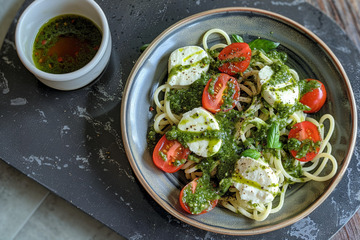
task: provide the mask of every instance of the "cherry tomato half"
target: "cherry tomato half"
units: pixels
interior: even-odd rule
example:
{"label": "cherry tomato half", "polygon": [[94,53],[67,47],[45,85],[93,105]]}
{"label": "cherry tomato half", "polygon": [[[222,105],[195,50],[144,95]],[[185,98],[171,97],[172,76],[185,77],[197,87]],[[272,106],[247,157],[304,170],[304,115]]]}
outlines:
{"label": "cherry tomato half", "polygon": [[[304,122],[296,123],[290,131],[288,137],[288,139],[293,138],[295,138],[301,142],[307,139],[312,141],[315,143],[322,140],[319,132],[317,126],[315,125],[311,122],[307,121],[302,121]],[[298,152],[294,150],[290,150],[290,152],[297,160],[305,162],[311,161],[317,154],[319,150],[319,147],[316,147],[315,151],[310,151],[304,156],[306,157],[299,158],[301,159],[296,158]]]}
{"label": "cherry tomato half", "polygon": [[240,88],[238,83],[235,78],[223,73],[218,74],[215,79],[211,78],[208,82],[204,89],[202,97],[202,103],[203,107],[213,113],[219,112],[220,110],[227,111],[233,108],[238,100]]}
{"label": "cherry tomato half", "polygon": [[173,173],[177,171],[181,168],[183,164],[177,165],[179,166],[174,165],[174,162],[178,160],[180,161],[183,159],[187,160],[187,158],[190,153],[189,149],[182,146],[178,141],[174,140],[168,140],[165,134],[159,141],[155,147],[153,154],[153,161],[156,166],[160,169],[164,171],[169,173]]}
{"label": "cherry tomato half", "polygon": [[[180,204],[184,211],[185,211],[188,213],[198,215],[206,213],[215,208],[218,202],[218,199],[212,200],[207,200],[208,207],[199,213],[193,213],[188,205],[185,201],[184,199],[184,195],[187,196],[188,194],[192,194],[194,195],[196,194],[198,182],[199,178],[195,178],[194,180],[189,183],[182,189],[180,193],[179,200]],[[200,199],[204,200],[204,198],[205,197],[201,196]]]}
{"label": "cherry tomato half", "polygon": [[247,68],[249,66],[251,58],[251,50],[248,44],[246,43],[232,43],[223,49],[218,56],[218,61],[219,59],[222,63],[218,69],[222,72],[226,73],[230,75],[235,75],[235,74],[244,72]]}
{"label": "cherry tomato half", "polygon": [[327,96],[326,90],[324,86],[320,81],[313,79],[306,79],[307,82],[312,81],[317,81],[320,85],[320,87],[318,88],[313,89],[310,91],[306,93],[301,97],[300,102],[305,105],[309,106],[312,109],[308,111],[303,111],[306,113],[314,113],[320,110],[321,108],[324,104],[326,100],[326,96]]}

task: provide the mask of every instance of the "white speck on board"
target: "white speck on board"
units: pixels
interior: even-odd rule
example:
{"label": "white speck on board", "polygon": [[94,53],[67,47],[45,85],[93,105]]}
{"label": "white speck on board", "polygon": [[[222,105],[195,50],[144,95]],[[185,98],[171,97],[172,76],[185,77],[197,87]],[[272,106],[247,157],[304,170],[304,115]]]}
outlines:
{"label": "white speck on board", "polygon": [[87,115],[88,115],[86,111],[86,108],[85,108],[78,106],[77,107],[77,111],[73,112],[73,114],[79,116],[79,117],[83,117],[87,118],[86,114]]}
{"label": "white speck on board", "polygon": [[5,54],[9,51],[9,47],[12,47],[14,51],[15,49],[16,51],[16,47],[14,42],[9,40],[9,39],[6,38],[4,41],[4,49],[3,54]]}
{"label": "white speck on board", "polygon": [[39,157],[32,155],[27,158],[25,157],[22,158],[26,161],[31,163],[34,162],[36,162],[40,167],[42,164],[43,159],[44,161],[44,157]]}
{"label": "white speck on board", "polygon": [[177,219],[175,218],[171,215],[167,215],[168,221],[168,223],[170,223],[174,221],[175,222],[179,224],[182,223]]}
{"label": "white speck on board", "polygon": [[307,217],[297,222],[291,226],[290,235],[291,236],[293,236],[299,239],[310,240],[316,240],[319,230],[316,224],[310,217]]}
{"label": "white speck on board", "polygon": [[347,187],[347,191],[348,199],[349,203],[352,203],[352,199],[351,195],[352,191],[351,192],[352,187],[351,189],[353,183],[352,182],[350,177],[353,170],[353,169],[349,167],[346,172],[346,175],[348,179]]}
{"label": "white speck on board", "polygon": [[360,192],[359,190],[356,194],[355,192],[355,198],[354,199],[358,201],[360,201]]}
{"label": "white speck on board", "polygon": [[102,149],[100,149],[98,154],[101,160],[105,161],[106,159],[106,155],[105,157],[104,150]]}
{"label": "white speck on board", "polygon": [[27,104],[27,102],[26,98],[22,98],[18,97],[20,98],[11,99],[10,101],[10,105],[14,106],[18,106]]}
{"label": "white speck on board", "polygon": [[[155,14],[161,16],[161,21],[163,21],[166,15],[167,10],[168,8],[166,3],[164,4],[162,10],[160,7],[162,6],[158,6],[157,10],[158,9],[159,9],[157,14]],[[159,21],[160,20],[155,20],[153,24],[157,24]]]}
{"label": "white speck on board", "polygon": [[81,155],[76,155],[75,159],[78,163],[79,162],[78,168],[79,167],[81,169],[85,169],[86,171],[90,170],[87,168],[89,165],[89,160],[88,160],[91,155],[90,153],[87,157],[79,156]]}
{"label": "white speck on board", "polygon": [[80,161],[84,164],[88,164],[88,158],[86,157],[82,157],[78,155],[76,157],[76,161]]}
{"label": "white speck on board", "polygon": [[[354,155],[356,160],[357,160],[356,163],[357,161],[356,167],[356,169],[359,173],[360,171],[360,163],[359,158],[360,160],[359,155],[359,151],[358,151],[359,149],[358,148],[360,147],[356,146],[354,151],[353,154]],[[360,134],[360,130],[358,130],[357,133],[358,136]],[[360,93],[355,93],[355,92],[354,90],[354,94],[358,94]]]}
{"label": "white speck on board", "polygon": [[129,237],[129,240],[137,240],[146,238],[146,236],[141,234],[137,232],[136,231],[134,235]]}
{"label": "white speck on board", "polygon": [[331,204],[334,205],[335,213],[336,214],[335,217],[336,218],[339,225],[341,226],[347,223],[347,222],[351,216],[351,213],[347,212],[343,207],[341,204],[337,204],[337,203],[332,196],[331,200]]}
{"label": "white speck on board", "polygon": [[38,109],[34,110],[37,111],[39,113],[41,120],[41,122],[46,123],[48,122],[46,118],[45,114],[42,110]]}
{"label": "white speck on board", "polygon": [[10,90],[8,85],[8,81],[5,77],[4,73],[2,72],[0,72],[0,88],[2,89],[2,93],[5,94],[9,93]]}
{"label": "white speck on board", "polygon": [[347,54],[351,54],[351,50],[347,47],[343,45],[339,45],[335,47],[336,49],[342,52]]}
{"label": "white speck on board", "polygon": [[134,211],[134,209],[132,208],[130,203],[125,201],[126,200],[122,197],[120,197],[120,200],[125,203],[125,205],[129,207],[131,211]]}
{"label": "white speck on board", "polygon": [[215,240],[218,238],[216,236],[212,236],[215,234],[211,232],[207,232],[205,235],[204,240]]}
{"label": "white speck on board", "polygon": [[99,83],[96,87],[96,93],[93,94],[99,99],[105,102],[111,101],[115,101],[118,97],[116,94],[112,95],[107,92],[104,85],[100,84]]}
{"label": "white speck on board", "polygon": [[7,56],[3,56],[2,59],[6,64],[10,65],[15,68],[15,67],[14,63],[10,60],[9,59]]}
{"label": "white speck on board", "polygon": [[69,133],[70,127],[67,125],[65,125],[61,128],[60,133],[61,138],[65,135]]}
{"label": "white speck on board", "polygon": [[295,0],[292,2],[276,1],[271,1],[272,6],[273,5],[282,6],[295,6],[297,5],[305,2],[305,0]]}

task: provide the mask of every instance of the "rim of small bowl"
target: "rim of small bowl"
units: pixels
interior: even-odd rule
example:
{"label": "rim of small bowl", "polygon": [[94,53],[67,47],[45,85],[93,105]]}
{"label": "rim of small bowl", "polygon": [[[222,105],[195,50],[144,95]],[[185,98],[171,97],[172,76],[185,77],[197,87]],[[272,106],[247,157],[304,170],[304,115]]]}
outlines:
{"label": "rim of small bowl", "polygon": [[[105,14],[99,5],[95,1],[91,0],[80,0],[88,3],[95,9],[99,16],[101,20],[101,26],[100,26],[102,33],[102,40],[99,49],[91,61],[81,68],[75,71],[67,73],[61,74],[57,74],[49,73],[39,70],[25,55],[21,46],[20,38],[19,38],[21,29],[23,24],[26,24],[24,20],[30,12],[36,10],[37,6],[47,1],[53,1],[51,0],[36,0],[29,5],[24,11],[21,15],[17,24],[15,32],[15,43],[18,55],[21,61],[28,70],[36,76],[49,81],[60,82],[64,82],[73,80],[82,76],[89,72],[91,70],[100,62],[106,51],[107,46],[109,43],[110,31],[107,19]],[[85,17],[93,21],[91,18],[82,14],[76,14]],[[40,29],[42,25],[38,27],[38,31]],[[63,3],[67,5],[67,2]],[[45,21],[43,24],[47,23]]]}
{"label": "rim of small bowl", "polygon": [[[339,60],[332,51],[323,41],[307,28],[293,20],[280,14],[265,10],[255,8],[241,7],[228,7],[226,8],[220,8],[206,11],[195,14],[183,19],[172,25],[155,38],[149,45],[144,52],[138,59],[129,75],[125,88],[121,108],[121,121],[122,137],[124,142],[125,150],[131,166],[141,184],[156,202],[169,213],[178,219],[188,224],[201,229],[221,234],[232,235],[254,235],[266,233],[280,229],[290,225],[304,218],[317,208],[320,204],[324,202],[333,191],[342,178],[349,164],[354,150],[356,138],[357,126],[357,118],[356,105],[351,85],[346,73]],[[147,183],[135,163],[135,160],[132,155],[129,142],[127,136],[128,136],[126,115],[128,106],[127,105],[131,87],[135,79],[134,77],[141,67],[155,46],[165,37],[170,33],[178,28],[199,18],[210,15],[225,12],[253,12],[279,19],[298,29],[318,43],[323,50],[327,53],[336,66],[344,81],[347,87],[349,95],[349,101],[351,106],[352,122],[352,130],[349,145],[349,150],[344,158],[342,165],[328,187],[317,200],[304,211],[297,215],[278,224],[251,229],[239,230],[224,229],[220,227],[212,226],[205,224],[188,217],[183,213],[177,211],[167,205]]]}

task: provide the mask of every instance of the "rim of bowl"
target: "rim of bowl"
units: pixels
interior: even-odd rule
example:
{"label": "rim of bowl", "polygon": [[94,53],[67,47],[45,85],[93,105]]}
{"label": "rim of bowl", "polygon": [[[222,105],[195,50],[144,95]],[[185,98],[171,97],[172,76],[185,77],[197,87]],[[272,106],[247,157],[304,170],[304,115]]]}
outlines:
{"label": "rim of bowl", "polygon": [[[122,137],[124,142],[125,150],[131,166],[141,184],[157,203],[169,213],[178,219],[188,224],[201,229],[221,234],[232,235],[253,235],[266,233],[280,229],[290,225],[300,220],[308,215],[318,207],[330,195],[342,178],[347,168],[352,156],[355,145],[357,128],[357,116],[356,105],[351,85],[346,73],[340,62],[332,51],[323,41],[307,28],[293,20],[280,14],[261,9],[244,7],[229,7],[210,10],[198,13],[182,19],[165,30],[152,41],[142,55],[138,59],[129,75],[125,88],[121,108],[121,121]],[[320,45],[323,50],[327,53],[336,66],[347,86],[351,108],[352,120],[352,129],[349,147],[349,150],[344,158],[342,167],[340,168],[327,189],[318,199],[303,212],[293,217],[278,224],[251,229],[239,230],[224,229],[220,227],[216,227],[205,224],[188,217],[165,204],[157,194],[151,188],[143,177],[141,173],[137,168],[135,161],[131,153],[129,142],[127,136],[128,134],[126,126],[126,122],[127,104],[130,90],[134,81],[134,77],[145,61],[154,47],[165,37],[170,33],[183,25],[191,22],[208,15],[215,14],[225,12],[253,12],[269,16],[281,20],[302,31]]]}
{"label": "rim of bowl", "polygon": [[[46,80],[58,82],[64,81],[70,81],[74,79],[78,78],[84,75],[94,68],[101,60],[106,51],[106,48],[109,43],[110,31],[107,19],[105,14],[99,5],[95,1],[91,0],[81,0],[88,3],[95,9],[101,20],[101,24],[102,38],[101,43],[99,49],[93,58],[86,65],[79,69],[75,71],[67,73],[61,74],[57,74],[49,73],[39,70],[25,55],[21,46],[21,43],[19,38],[20,34],[20,30],[23,24],[26,24],[24,20],[28,14],[36,9],[39,4],[41,4],[49,0],[38,0],[31,3],[24,11],[21,15],[17,24],[15,32],[15,43],[18,55],[20,59],[26,68],[32,73],[36,76]],[[89,19],[93,22],[91,18],[82,14],[76,14],[85,17]],[[40,29],[42,25],[38,27]],[[46,22],[42,23],[45,24]]]}

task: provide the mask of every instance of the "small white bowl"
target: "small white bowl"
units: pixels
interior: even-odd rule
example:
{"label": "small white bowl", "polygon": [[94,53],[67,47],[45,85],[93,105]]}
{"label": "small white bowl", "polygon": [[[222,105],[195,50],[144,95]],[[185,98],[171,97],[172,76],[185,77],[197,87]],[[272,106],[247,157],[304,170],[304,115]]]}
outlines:
{"label": "small white bowl", "polygon": [[[80,88],[88,84],[97,78],[105,68],[110,58],[112,45],[111,36],[107,20],[105,14],[96,2],[92,0],[63,0],[59,1],[49,0],[36,0],[27,7],[21,16],[17,24],[15,35],[15,42],[18,55],[25,67],[38,78],[41,82],[50,87],[61,90],[72,90]],[[36,67],[32,58],[34,41],[39,30],[46,22],[55,17],[64,14],[76,14],[87,18],[91,20],[98,26],[102,33],[102,40],[98,51],[92,60],[83,67],[78,70],[69,73],[59,74],[48,73],[40,70]]]}

